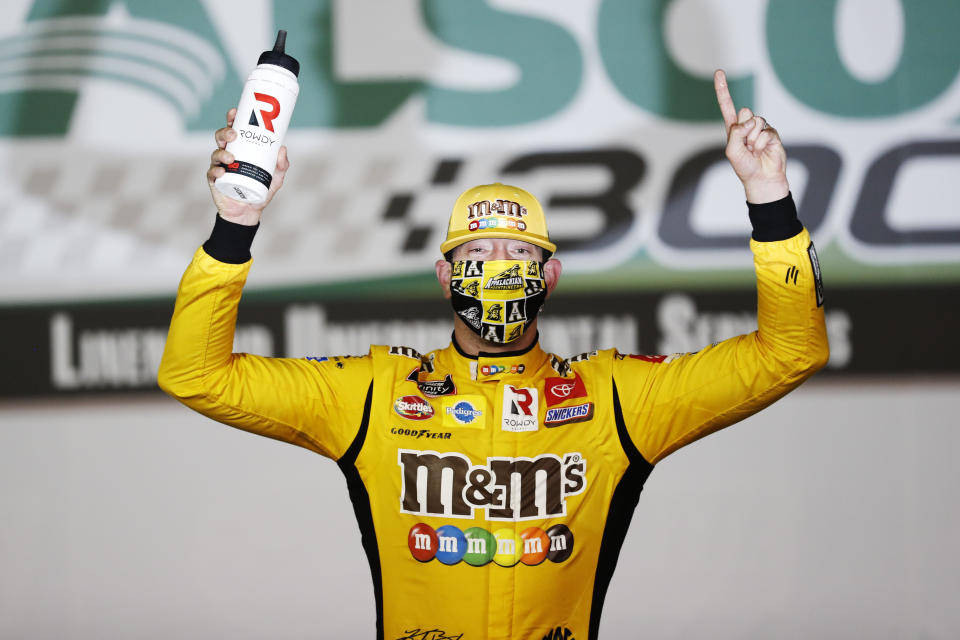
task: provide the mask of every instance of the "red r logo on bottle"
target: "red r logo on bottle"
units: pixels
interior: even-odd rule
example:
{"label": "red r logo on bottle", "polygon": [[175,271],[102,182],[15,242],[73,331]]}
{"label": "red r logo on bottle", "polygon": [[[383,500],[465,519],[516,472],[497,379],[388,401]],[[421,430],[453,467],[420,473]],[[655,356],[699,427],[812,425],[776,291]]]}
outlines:
{"label": "red r logo on bottle", "polygon": [[272,96],[267,94],[254,92],[254,96],[257,101],[271,105],[272,109],[268,111],[264,109],[259,110],[263,120],[263,126],[271,132],[274,132],[273,121],[280,113],[280,105],[278,100]]}

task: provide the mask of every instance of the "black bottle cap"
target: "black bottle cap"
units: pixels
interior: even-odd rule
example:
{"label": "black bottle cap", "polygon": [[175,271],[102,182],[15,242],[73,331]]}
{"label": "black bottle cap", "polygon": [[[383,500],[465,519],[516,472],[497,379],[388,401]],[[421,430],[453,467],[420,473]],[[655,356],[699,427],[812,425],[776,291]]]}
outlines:
{"label": "black bottle cap", "polygon": [[287,69],[298,77],[300,65],[298,61],[291,56],[285,53],[285,43],[287,32],[284,30],[279,30],[273,51],[264,51],[260,56],[258,60],[258,64],[272,64]]}

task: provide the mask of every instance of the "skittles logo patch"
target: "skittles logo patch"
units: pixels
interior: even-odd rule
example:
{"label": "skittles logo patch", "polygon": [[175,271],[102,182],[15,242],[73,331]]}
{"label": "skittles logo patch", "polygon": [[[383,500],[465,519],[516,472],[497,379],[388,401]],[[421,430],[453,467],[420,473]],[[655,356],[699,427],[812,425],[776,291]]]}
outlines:
{"label": "skittles logo patch", "polygon": [[408,395],[395,399],[394,409],[397,414],[405,418],[412,420],[424,420],[433,417],[434,413],[433,407],[424,399],[418,396],[412,395]]}
{"label": "skittles logo patch", "polygon": [[530,527],[517,534],[514,529],[505,527],[492,532],[479,527],[471,527],[462,531],[454,525],[445,525],[435,529],[424,523],[417,523],[408,532],[408,547],[416,560],[425,563],[435,559],[444,565],[454,565],[462,561],[469,565],[477,567],[484,566],[492,562],[507,569],[520,563],[530,566],[536,566],[547,560],[557,563],[565,562],[571,555],[574,545],[574,537],[567,525],[555,524],[545,531],[538,527]]}

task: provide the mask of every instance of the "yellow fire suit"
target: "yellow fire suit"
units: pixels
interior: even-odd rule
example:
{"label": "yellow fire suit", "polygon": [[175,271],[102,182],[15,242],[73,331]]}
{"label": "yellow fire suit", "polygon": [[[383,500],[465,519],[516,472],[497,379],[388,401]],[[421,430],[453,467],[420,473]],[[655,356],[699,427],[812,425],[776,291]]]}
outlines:
{"label": "yellow fire suit", "polygon": [[663,357],[634,356],[608,350],[562,359],[535,346],[524,352],[470,357],[453,345],[423,355],[405,347],[373,346],[364,357],[270,358],[231,352],[238,301],[251,263],[226,265],[199,249],[182,279],[159,378],[161,387],[189,407],[231,426],[295,444],[336,460],[345,475],[371,569],[377,605],[376,637],[392,640],[596,638],[604,597],[639,493],[654,464],[682,446],[748,416],[790,391],[825,363],[828,352],[815,256],[806,230],[784,241],[751,242],[758,276],[758,330],[688,354]]}

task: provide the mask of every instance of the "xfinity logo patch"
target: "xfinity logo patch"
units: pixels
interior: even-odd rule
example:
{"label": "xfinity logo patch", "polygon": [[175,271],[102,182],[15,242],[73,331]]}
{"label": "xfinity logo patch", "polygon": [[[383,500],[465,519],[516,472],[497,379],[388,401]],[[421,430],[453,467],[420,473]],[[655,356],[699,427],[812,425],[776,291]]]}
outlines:
{"label": "xfinity logo patch", "polygon": [[456,394],[456,387],[450,374],[447,374],[443,380],[419,380],[419,375],[420,369],[418,368],[411,371],[406,380],[417,384],[419,391],[428,396],[435,397]]}

